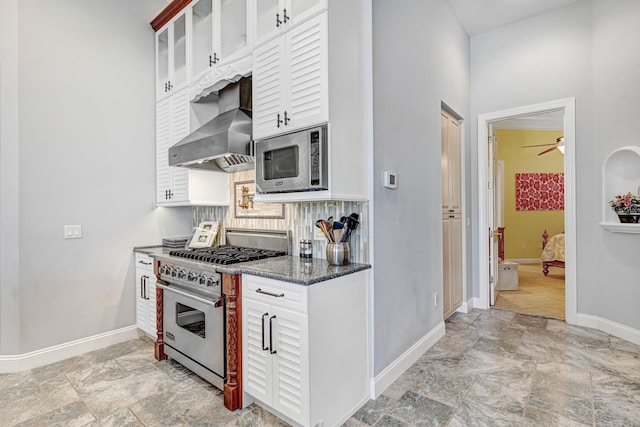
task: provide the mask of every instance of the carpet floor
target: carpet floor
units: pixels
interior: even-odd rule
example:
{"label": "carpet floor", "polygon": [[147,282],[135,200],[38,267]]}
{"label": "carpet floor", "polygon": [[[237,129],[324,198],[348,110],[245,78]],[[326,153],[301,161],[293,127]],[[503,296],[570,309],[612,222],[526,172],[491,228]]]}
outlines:
{"label": "carpet floor", "polygon": [[536,264],[520,264],[518,268],[518,290],[504,291],[499,291],[494,307],[525,314],[536,315],[565,320],[565,269],[550,267],[548,276],[543,276],[541,263]]}

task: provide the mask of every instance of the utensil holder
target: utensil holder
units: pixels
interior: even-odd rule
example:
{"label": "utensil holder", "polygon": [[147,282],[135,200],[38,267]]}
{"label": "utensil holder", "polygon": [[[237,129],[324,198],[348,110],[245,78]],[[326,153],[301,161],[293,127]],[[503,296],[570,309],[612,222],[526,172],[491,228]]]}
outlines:
{"label": "utensil holder", "polygon": [[350,251],[350,247],[349,242],[328,242],[326,248],[326,259],[330,265],[345,265],[349,263]]}

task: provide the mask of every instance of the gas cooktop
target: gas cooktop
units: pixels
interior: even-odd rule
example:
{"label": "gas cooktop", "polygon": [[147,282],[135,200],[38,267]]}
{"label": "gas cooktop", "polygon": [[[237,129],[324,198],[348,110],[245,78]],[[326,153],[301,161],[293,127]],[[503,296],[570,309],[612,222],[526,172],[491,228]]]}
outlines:
{"label": "gas cooktop", "polygon": [[236,246],[227,246],[223,246],[207,248],[174,250],[169,252],[170,256],[176,257],[208,263],[226,265],[249,261],[253,261],[268,258],[286,255],[288,253],[283,251]]}

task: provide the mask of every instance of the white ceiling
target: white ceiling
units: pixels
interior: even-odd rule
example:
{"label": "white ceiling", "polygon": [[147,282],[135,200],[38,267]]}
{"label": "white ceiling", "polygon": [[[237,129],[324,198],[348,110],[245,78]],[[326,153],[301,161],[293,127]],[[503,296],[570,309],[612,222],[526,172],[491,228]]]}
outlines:
{"label": "white ceiling", "polygon": [[487,32],[492,31],[502,26],[514,23],[539,14],[574,3],[581,0],[448,0],[452,6],[455,14],[469,35],[472,36]]}

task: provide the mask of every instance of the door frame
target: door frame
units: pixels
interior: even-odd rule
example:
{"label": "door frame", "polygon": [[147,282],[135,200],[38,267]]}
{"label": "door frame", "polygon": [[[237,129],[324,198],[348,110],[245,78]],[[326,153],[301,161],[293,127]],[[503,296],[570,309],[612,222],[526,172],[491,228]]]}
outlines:
{"label": "door frame", "polygon": [[528,115],[557,111],[564,111],[564,142],[565,148],[564,159],[565,209],[564,213],[565,233],[565,313],[566,323],[577,324],[576,242],[576,212],[575,189],[575,99],[572,97],[478,115],[477,163],[478,171],[478,212],[479,216],[477,240],[478,244],[478,273],[479,295],[477,308],[489,309],[489,250],[486,244],[488,231],[490,225],[487,211],[488,193],[488,157],[486,145],[488,140],[488,125],[495,121],[515,118]]}

